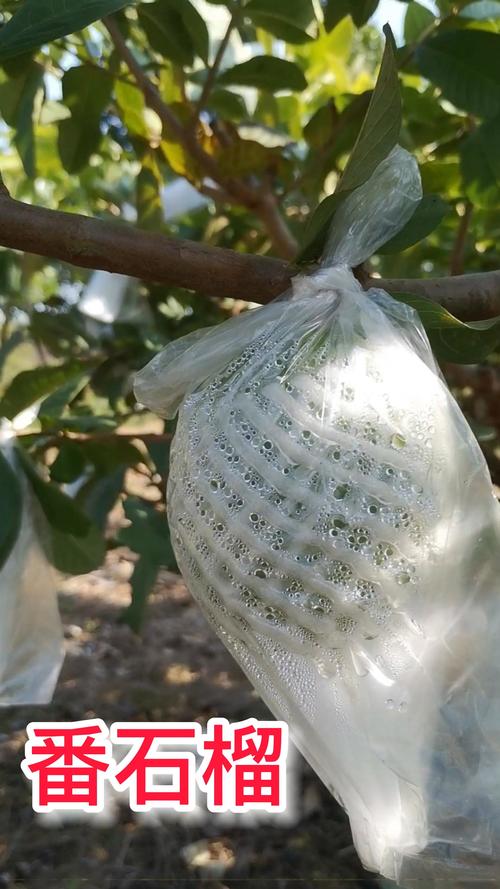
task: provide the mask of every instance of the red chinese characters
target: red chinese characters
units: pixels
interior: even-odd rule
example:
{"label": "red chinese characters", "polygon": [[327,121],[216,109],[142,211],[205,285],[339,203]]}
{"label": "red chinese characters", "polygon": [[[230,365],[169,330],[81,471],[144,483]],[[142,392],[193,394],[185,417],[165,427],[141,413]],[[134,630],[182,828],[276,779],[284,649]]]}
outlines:
{"label": "red chinese characters", "polygon": [[[118,790],[128,789],[130,808],[135,811],[149,811],[155,808],[172,809],[178,811],[192,811],[195,807],[195,752],[162,752],[160,748],[166,745],[182,745],[190,742],[196,744],[201,727],[196,723],[114,723],[111,730],[111,739],[118,744],[132,744],[132,749],[119,764],[114,774],[110,776],[111,783]],[[171,778],[166,785],[154,780],[160,778]]]}
{"label": "red chinese characters", "polygon": [[103,811],[105,776],[113,761],[108,729],[101,719],[72,722],[61,722],[53,724],[32,723],[27,726],[28,740],[25,746],[25,758],[21,765],[25,775],[33,782],[33,809],[38,812],[48,812],[58,810],[80,810],[88,812],[98,812]]}
{"label": "red chinese characters", "polygon": [[197,775],[198,783],[207,795],[207,808],[213,812],[243,812],[253,810],[284,811],[286,804],[286,783],[285,764],[288,747],[288,728],[285,722],[267,722],[250,719],[240,723],[230,724],[225,718],[208,720],[207,733],[201,739],[200,751],[205,757]]}
{"label": "red chinese characters", "polygon": [[[200,794],[206,795],[206,808],[212,812],[244,812],[255,810],[282,812],[286,807],[286,760],[288,749],[288,727],[284,722],[249,720],[231,724],[224,718],[209,719],[205,734],[199,723],[114,723],[109,730],[101,719],[69,723],[30,723],[22,768],[32,785],[33,807],[37,812],[74,809],[92,813],[104,810],[106,783],[120,796],[127,794],[130,808],[138,813],[158,808],[188,813],[201,805]],[[126,745],[130,748],[118,762],[113,758],[113,745]]]}

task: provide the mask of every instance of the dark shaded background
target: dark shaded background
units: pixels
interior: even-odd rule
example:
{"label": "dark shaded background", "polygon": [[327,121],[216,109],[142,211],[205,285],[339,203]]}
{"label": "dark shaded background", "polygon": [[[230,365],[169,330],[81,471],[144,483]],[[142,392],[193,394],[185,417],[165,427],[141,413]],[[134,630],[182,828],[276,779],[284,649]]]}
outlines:
{"label": "dark shaded background", "polygon": [[203,720],[219,715],[234,721],[250,717],[269,718],[269,713],[206,622],[177,576],[162,573],[148,608],[146,623],[140,638],[117,620],[129,598],[128,580],[132,567],[130,553],[122,548],[110,554],[105,568],[90,575],[65,581],[61,586],[61,607],[65,628],[66,659],[53,703],[48,707],[9,709],[0,714],[0,887],[23,886],[39,889],[55,886],[61,889],[129,889],[146,884],[182,889],[201,884],[209,889],[240,889],[257,883],[264,889],[303,889],[314,884],[326,889],[376,889],[377,880],[363,871],[354,849],[346,816],[303,760],[298,768],[299,819],[293,826],[275,826],[272,820],[253,828],[226,826],[214,815],[198,826],[188,826],[186,819],[162,821],[156,826],[142,824],[126,807],[121,808],[118,822],[106,828],[88,820],[51,828],[31,811],[31,787],[20,771],[27,722],[34,720],[77,720],[97,716],[109,723],[119,720]]}

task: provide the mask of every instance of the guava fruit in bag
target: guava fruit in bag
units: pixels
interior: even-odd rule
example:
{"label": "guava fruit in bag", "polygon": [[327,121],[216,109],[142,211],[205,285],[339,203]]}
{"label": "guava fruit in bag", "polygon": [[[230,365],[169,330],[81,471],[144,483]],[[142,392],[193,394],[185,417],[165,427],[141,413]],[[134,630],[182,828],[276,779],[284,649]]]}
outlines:
{"label": "guava fruit in bag", "polygon": [[354,191],[338,211],[322,267],[312,275],[296,277],[288,297],[171,344],[137,376],[137,399],[165,417],[179,412],[167,492],[172,543],[185,581],[216,631],[277,718],[288,720],[295,744],[348,813],[357,850],[365,866],[405,885],[451,879],[454,886],[464,881],[499,877],[500,831],[500,514],[485,461],[471,430],[441,377],[417,313],[380,290],[363,291],[351,271],[406,224],[422,195],[416,163],[397,147],[364,186]]}
{"label": "guava fruit in bag", "polygon": [[26,481],[16,462],[15,449],[5,437],[0,435],[1,453],[15,471],[21,485],[23,500],[20,530],[14,546],[0,572],[0,706],[45,704],[50,702],[63,660],[63,635],[57,604],[57,591],[54,571],[48,561],[42,546],[33,513],[33,505]]}

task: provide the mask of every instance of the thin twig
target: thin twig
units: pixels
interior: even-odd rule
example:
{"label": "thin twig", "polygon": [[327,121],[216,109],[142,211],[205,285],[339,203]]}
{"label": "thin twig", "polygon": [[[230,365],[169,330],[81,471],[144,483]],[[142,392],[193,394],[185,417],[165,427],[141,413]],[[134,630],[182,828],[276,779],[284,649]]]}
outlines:
{"label": "thin twig", "polygon": [[129,48],[117,23],[111,16],[103,20],[119,56],[126,64],[143,94],[147,103],[158,115],[168,133],[179,142],[197,163],[204,175],[222,187],[232,200],[244,206],[258,217],[267,226],[275,251],[285,259],[292,259],[297,253],[297,244],[280,213],[274,196],[253,187],[238,179],[222,176],[218,165],[214,158],[205,151],[198,142],[195,131],[190,127],[185,128],[162,98],[155,85],[149,78]]}
{"label": "thin twig", "polygon": [[276,198],[270,188],[263,196],[259,204],[255,209],[255,213],[260,219],[264,225],[274,247],[279,256],[291,261],[296,257],[298,250],[298,242],[291,233],[286,221],[280,212]]}
{"label": "thin twig", "polygon": [[222,204],[230,202],[230,196],[219,187],[209,185],[206,181],[199,186],[200,193],[214,201],[217,204]]}
{"label": "thin twig", "polygon": [[[99,433],[75,433],[63,431],[42,441],[42,446],[44,450],[56,446],[60,446],[65,439],[78,443],[114,441],[121,439],[130,442],[138,440],[147,444],[162,443],[169,443],[172,439],[172,434],[168,433],[141,433],[140,431],[129,433],[125,433],[114,430],[111,432]],[[21,440],[24,438],[29,439],[33,437],[33,433],[29,432],[25,433],[21,432],[18,436]]]}
{"label": "thin twig", "polygon": [[239,11],[235,9],[231,17],[224,35],[220,43],[212,64],[208,72],[201,94],[196,105],[193,123],[197,123],[200,113],[204,108],[210,95],[216,79],[234,27],[236,23]]}
{"label": "thin twig", "polygon": [[[103,67],[88,57],[83,58],[79,54],[68,49],[65,51],[83,66],[90,67],[101,72],[102,75],[130,86],[135,86],[134,82],[126,76],[114,73]],[[67,65],[63,67],[59,65],[55,65],[50,61],[45,61],[45,68],[58,77],[62,78],[68,69]]]}
{"label": "thin twig", "polygon": [[453,19],[455,13],[450,13],[441,18],[438,17],[423,30],[419,36],[418,41],[408,47],[406,53],[400,58],[398,66],[400,71],[401,70],[412,61],[417,50],[425,40],[432,36],[440,29],[443,24],[446,24]]}
{"label": "thin twig", "polygon": [[[111,37],[117,53],[127,66],[132,74],[137,85],[143,93],[148,104],[158,115],[171,136],[175,137],[181,144],[186,145],[187,134],[179,120],[164,101],[153,83],[146,74],[128,46],[118,24],[111,16],[103,20],[106,27]],[[204,156],[203,163],[207,162]]]}
{"label": "thin twig", "polygon": [[156,87],[144,71],[127,45],[118,24],[112,17],[107,17],[104,21],[118,54],[128,67],[144,96],[147,103],[158,115],[169,135],[178,141],[198,164],[204,173],[216,182],[222,185],[234,197],[244,203],[252,205],[255,201],[255,193],[248,187],[234,180],[225,180],[221,175],[217,164],[211,156],[205,152],[198,142],[195,133],[189,128],[185,128],[171,109],[164,101]]}

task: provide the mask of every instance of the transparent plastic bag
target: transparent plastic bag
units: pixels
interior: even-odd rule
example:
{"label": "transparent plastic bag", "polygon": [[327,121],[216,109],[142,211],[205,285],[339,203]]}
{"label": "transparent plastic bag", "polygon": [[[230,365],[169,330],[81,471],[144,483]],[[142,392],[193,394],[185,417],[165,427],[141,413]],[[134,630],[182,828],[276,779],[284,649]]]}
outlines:
{"label": "transparent plastic bag", "polygon": [[[20,533],[7,561],[0,571],[0,706],[45,704],[50,702],[63,660],[63,636],[57,604],[55,575],[43,551],[34,522],[32,501],[23,473],[18,473],[23,492],[23,511]],[[2,454],[15,467],[15,453],[12,444],[0,439]]]}
{"label": "transparent plastic bag", "polygon": [[356,847],[365,866],[405,885],[421,878],[426,887],[443,878],[455,885],[500,877],[500,598],[500,513],[484,458],[467,423],[440,374],[417,314],[379,289],[364,293],[350,271],[407,223],[421,195],[419,172],[411,157],[398,147],[338,212],[322,269],[312,275],[296,277],[289,297],[173,343],[137,376],[137,399],[165,417],[180,409],[167,492],[172,541],[185,581],[215,629],[275,715],[289,721],[295,743],[349,815]]}

